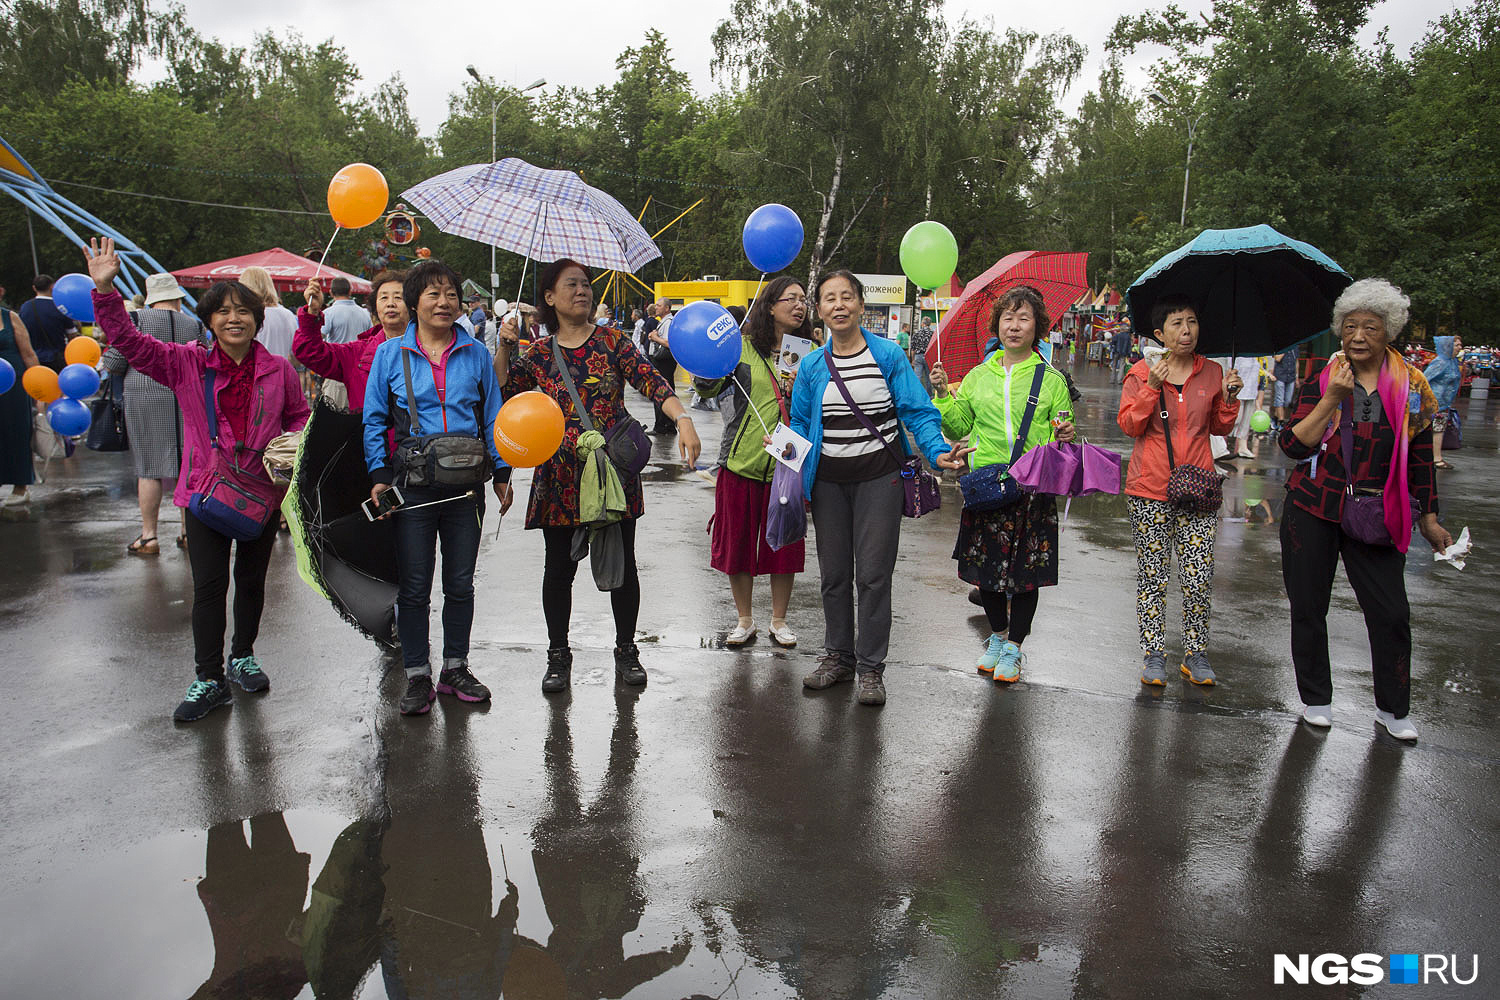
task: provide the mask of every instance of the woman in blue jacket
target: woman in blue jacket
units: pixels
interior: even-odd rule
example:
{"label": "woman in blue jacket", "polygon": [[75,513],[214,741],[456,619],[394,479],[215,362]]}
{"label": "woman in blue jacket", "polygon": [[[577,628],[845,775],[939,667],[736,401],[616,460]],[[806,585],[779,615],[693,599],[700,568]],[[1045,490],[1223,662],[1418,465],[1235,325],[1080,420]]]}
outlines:
{"label": "woman in blue jacket", "polygon": [[[502,516],[511,505],[510,468],[498,457],[491,433],[502,399],[488,350],[456,324],[462,312],[459,275],[437,260],[429,260],[411,269],[403,283],[403,299],[413,320],[402,337],[382,342],[371,365],[364,403],[364,453],[373,484],[370,497],[375,501],[394,484],[400,488],[404,504],[389,515],[395,518],[398,574],[397,625],[408,683],[399,708],[406,715],[426,714],[439,692],[467,702],[487,702],[491,692],[473,676],[467,661],[474,608],[474,578],[483,514],[483,480],[491,478]],[[490,460],[493,473],[476,467],[464,483],[464,474],[442,476],[447,482],[424,483],[414,452],[445,444],[431,440],[440,434],[462,447],[461,438],[478,438]],[[443,666],[434,689],[429,658],[430,597],[439,540],[443,549]]]}
{"label": "woman in blue jacket", "polygon": [[[858,701],[878,706],[886,701],[883,675],[891,625],[891,594],[904,500],[897,455],[907,455],[906,428],[930,463],[945,470],[963,467],[941,435],[941,419],[902,349],[894,341],[866,333],[858,324],[864,308],[862,283],[846,269],[822,274],[813,295],[828,334],[828,343],[803,358],[792,392],[791,427],[812,443],[803,466],[804,491],[811,497],[825,621],[825,653],[815,671],[803,679],[806,687],[819,690],[858,677]],[[830,372],[829,358],[865,420],[851,408]],[[859,588],[857,638],[853,590]]]}

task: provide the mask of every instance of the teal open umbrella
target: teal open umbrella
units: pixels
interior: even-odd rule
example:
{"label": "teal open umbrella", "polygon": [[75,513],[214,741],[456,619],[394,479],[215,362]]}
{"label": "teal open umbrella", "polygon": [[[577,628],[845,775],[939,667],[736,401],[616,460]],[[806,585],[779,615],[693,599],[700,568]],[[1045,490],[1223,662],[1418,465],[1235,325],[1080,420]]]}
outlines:
{"label": "teal open umbrella", "polygon": [[1135,331],[1152,335],[1151,308],[1160,297],[1181,292],[1193,301],[1201,325],[1197,352],[1209,356],[1258,356],[1274,354],[1325,332],[1329,328],[1333,301],[1353,280],[1337,263],[1316,247],[1281,234],[1267,224],[1234,229],[1210,229],[1155,262],[1128,288],[1127,303]]}

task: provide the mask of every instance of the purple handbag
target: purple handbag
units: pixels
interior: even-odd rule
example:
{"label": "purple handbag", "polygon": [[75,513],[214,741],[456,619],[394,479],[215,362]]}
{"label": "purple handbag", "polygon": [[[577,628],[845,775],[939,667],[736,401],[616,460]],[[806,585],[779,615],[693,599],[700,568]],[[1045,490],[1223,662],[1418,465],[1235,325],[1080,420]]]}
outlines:
{"label": "purple handbag", "polygon": [[[1354,471],[1353,452],[1354,425],[1350,401],[1346,398],[1342,411],[1343,421],[1339,430],[1346,482],[1341,518],[1341,528],[1346,534],[1365,544],[1389,547],[1395,545],[1385,521],[1384,495],[1364,495],[1356,493],[1353,486]],[[1413,501],[1413,526],[1417,520],[1417,504]]]}
{"label": "purple handbag", "polygon": [[904,490],[903,517],[917,518],[940,509],[941,498],[938,478],[923,467],[917,456],[905,456],[894,448],[880,433],[873,423],[854,401],[834,363],[830,352],[825,349],[825,362],[831,377],[850,409],[863,426],[891,452],[899,465],[898,474],[902,481]]}

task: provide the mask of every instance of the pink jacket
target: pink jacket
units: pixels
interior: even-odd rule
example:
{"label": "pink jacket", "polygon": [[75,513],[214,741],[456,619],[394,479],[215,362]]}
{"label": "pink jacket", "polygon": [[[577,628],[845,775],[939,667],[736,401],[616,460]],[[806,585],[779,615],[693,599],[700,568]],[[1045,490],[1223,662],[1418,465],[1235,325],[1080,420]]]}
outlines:
{"label": "pink jacket", "polygon": [[297,312],[298,328],[293,340],[293,356],[318,375],[344,383],[347,387],[350,411],[363,410],[368,378],[375,352],[386,339],[383,329],[378,324],[359,336],[355,341],[342,344],[331,344],[322,339],[322,317],[311,316],[304,305]]}
{"label": "pink jacket", "polygon": [[[173,497],[175,505],[186,508],[191,494],[205,488],[212,478],[211,444],[203,388],[206,369],[222,370],[227,362],[219,350],[205,350],[197,344],[171,344],[143,334],[131,323],[119,292],[100,293],[95,289],[93,299],[96,321],[111,346],[118,349],[130,365],[173,391],[183,416],[183,451],[180,471]],[[222,407],[217,405],[217,394],[222,392],[227,379],[216,382],[216,403],[220,449],[231,448],[237,443],[259,452],[278,435],[303,429],[310,412],[297,375],[288,361],[272,354],[258,343],[252,343],[249,363],[254,364],[255,401],[248,441],[236,442]],[[241,456],[238,464],[269,481],[258,456]]]}

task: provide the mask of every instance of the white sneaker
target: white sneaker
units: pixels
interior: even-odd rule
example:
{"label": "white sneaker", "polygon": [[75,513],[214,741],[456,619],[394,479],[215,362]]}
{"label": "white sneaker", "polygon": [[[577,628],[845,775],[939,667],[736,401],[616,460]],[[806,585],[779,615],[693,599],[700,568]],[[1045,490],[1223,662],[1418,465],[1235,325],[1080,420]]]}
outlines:
{"label": "white sneaker", "polygon": [[1409,718],[1397,719],[1389,712],[1377,710],[1376,720],[1395,739],[1406,741],[1417,741],[1419,732]]}
{"label": "white sneaker", "polygon": [[1332,720],[1331,705],[1325,705],[1317,706],[1309,705],[1304,708],[1302,719],[1310,725],[1319,728],[1331,728]]}
{"label": "white sneaker", "polygon": [[32,499],[29,491],[20,494],[12,493],[6,496],[4,500],[0,502],[0,506],[9,507],[16,507],[28,505]]}
{"label": "white sneaker", "polygon": [[749,627],[737,624],[735,628],[727,635],[724,641],[726,646],[742,646],[752,640],[758,632],[752,623]]}
{"label": "white sneaker", "polygon": [[784,624],[779,628],[773,623],[769,630],[769,634],[774,643],[785,648],[791,648],[797,646],[797,635]]}

